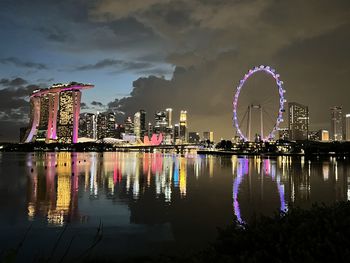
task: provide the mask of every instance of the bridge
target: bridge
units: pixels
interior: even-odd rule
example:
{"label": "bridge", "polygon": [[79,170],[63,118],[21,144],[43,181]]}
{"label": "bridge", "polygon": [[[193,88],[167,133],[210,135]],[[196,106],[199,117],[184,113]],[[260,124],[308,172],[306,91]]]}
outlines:
{"label": "bridge", "polygon": [[179,153],[190,150],[197,150],[201,147],[200,146],[199,144],[179,144],[175,145],[114,145],[113,147],[116,149],[127,151],[131,150],[139,150],[143,151],[152,152],[155,150],[174,150]]}

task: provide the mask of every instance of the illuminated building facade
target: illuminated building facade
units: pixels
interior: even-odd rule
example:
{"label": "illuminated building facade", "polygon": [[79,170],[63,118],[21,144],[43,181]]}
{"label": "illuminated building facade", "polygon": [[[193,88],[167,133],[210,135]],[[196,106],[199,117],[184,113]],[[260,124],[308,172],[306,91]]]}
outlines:
{"label": "illuminated building facade", "polygon": [[143,138],[146,134],[146,112],[145,110],[141,110],[139,111],[140,115],[140,138]]}
{"label": "illuminated building facade", "polygon": [[[80,107],[81,91],[65,91],[60,93],[59,106],[59,110],[58,115],[59,117],[57,127],[57,132],[58,142],[63,143],[73,143],[73,138],[78,138],[79,115],[80,111]],[[75,114],[78,114],[76,119]],[[76,108],[79,107],[79,109]]]}
{"label": "illuminated building facade", "polygon": [[146,123],[145,117],[146,119],[146,113],[144,110],[140,110],[134,114],[134,133],[136,137],[136,139],[142,139],[146,134]]}
{"label": "illuminated building facade", "polygon": [[278,129],[279,139],[282,140],[288,140],[289,138],[289,129],[287,128],[280,128]]}
{"label": "illuminated building facade", "polygon": [[308,107],[299,103],[291,102],[289,103],[288,104],[288,115],[289,135],[289,139],[292,140],[304,140],[308,139],[309,123],[309,114]]}
{"label": "illuminated building facade", "polygon": [[30,114],[30,125],[24,138],[24,142],[42,141],[49,142],[57,141],[64,143],[76,143],[78,139],[78,133],[80,109],[81,94],[80,90],[85,89],[92,88],[94,85],[72,82],[68,84],[56,84],[46,89],[40,89],[33,91],[30,97],[30,103],[31,107]]}
{"label": "illuminated building facade", "polygon": [[157,111],[155,114],[155,124],[153,129],[154,133],[159,134],[159,133],[163,133],[164,134],[168,125],[167,117],[167,113],[164,111]]}
{"label": "illuminated building facade", "polygon": [[79,138],[82,137],[94,139],[97,139],[97,119],[95,114],[91,113],[82,113],[84,114],[80,114],[79,125]]}
{"label": "illuminated building facade", "polygon": [[107,115],[107,137],[111,138],[115,138],[116,136],[116,117],[114,112],[108,112]]}
{"label": "illuminated building facade", "polygon": [[180,115],[179,133],[180,139],[182,143],[186,143],[187,141],[187,111],[181,110]]}
{"label": "illuminated building facade", "polygon": [[178,123],[176,124],[174,124],[174,129],[173,133],[174,135],[174,142],[175,144],[180,143],[180,127]]}
{"label": "illuminated building facade", "polygon": [[200,136],[198,132],[189,132],[189,136],[187,137],[189,137],[188,142],[191,143],[199,143],[200,141]]}
{"label": "illuminated building facade", "polygon": [[350,114],[346,114],[345,117],[345,139],[346,141],[350,141]]}
{"label": "illuminated building facade", "polygon": [[132,117],[128,117],[125,119],[124,126],[125,130],[125,134],[134,134],[134,124],[132,119],[130,118]]}
{"label": "illuminated building facade", "polygon": [[329,141],[330,137],[329,139],[329,131],[327,130],[320,130],[319,132],[320,136],[320,140],[323,141]]}
{"label": "illuminated building facade", "polygon": [[141,123],[140,116],[141,116],[140,112],[136,112],[134,115],[134,131],[136,138],[136,139],[140,139],[141,137]]}
{"label": "illuminated building facade", "polygon": [[172,128],[172,110],[171,108],[167,108],[166,111],[166,115],[167,127]]}
{"label": "illuminated building facade", "polygon": [[210,142],[214,142],[214,133],[211,131],[206,131],[208,132],[203,132],[203,140],[207,141],[208,139]]}
{"label": "illuminated building facade", "polygon": [[102,139],[107,137],[108,123],[107,114],[105,113],[99,113],[98,111],[97,116],[97,139]]}
{"label": "illuminated building facade", "polygon": [[319,132],[320,131],[309,131],[308,135],[308,139],[311,141],[318,141],[320,140],[320,136],[321,136]]}
{"label": "illuminated building facade", "polygon": [[343,124],[342,107],[340,106],[335,106],[330,108],[331,114],[331,139],[334,141],[339,141],[343,140]]}

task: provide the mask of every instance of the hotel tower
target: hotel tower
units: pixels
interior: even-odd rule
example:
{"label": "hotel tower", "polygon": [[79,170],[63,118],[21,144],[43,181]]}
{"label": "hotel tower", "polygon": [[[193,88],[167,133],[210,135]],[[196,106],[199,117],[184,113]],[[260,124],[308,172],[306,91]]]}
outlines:
{"label": "hotel tower", "polygon": [[77,143],[78,139],[79,117],[80,112],[81,92],[82,89],[87,89],[95,87],[90,84],[85,84],[72,82],[68,84],[55,84],[46,89],[40,89],[33,91],[30,97],[30,104],[31,108],[30,117],[30,124],[27,130],[24,138],[24,142],[43,141],[48,142],[73,143]]}

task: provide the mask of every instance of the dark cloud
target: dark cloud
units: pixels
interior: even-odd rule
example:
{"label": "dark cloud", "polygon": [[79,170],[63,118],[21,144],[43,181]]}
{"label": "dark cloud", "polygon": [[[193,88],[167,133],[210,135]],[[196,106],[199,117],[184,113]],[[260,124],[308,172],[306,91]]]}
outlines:
{"label": "dark cloud", "polygon": [[77,67],[76,70],[97,70],[107,68],[113,68],[118,70],[119,71],[135,71],[149,68],[153,66],[151,63],[147,62],[139,62],[127,61],[112,59],[104,59],[94,64],[90,64]]}
{"label": "dark cloud", "polygon": [[6,58],[2,58],[0,59],[0,63],[5,64],[11,64],[17,67],[35,69],[41,70],[44,69],[48,69],[48,68],[45,64],[32,62],[26,61],[22,61],[21,59],[13,57],[10,57]]}
{"label": "dark cloud", "polygon": [[48,69],[48,68],[45,64],[33,62],[23,61],[21,59],[14,57],[10,57],[6,58],[2,58],[0,59],[0,63],[5,64],[11,64],[17,67],[27,68],[41,70]]}
{"label": "dark cloud", "polygon": [[146,26],[133,17],[129,17],[109,22],[107,25],[113,32],[117,37],[122,39],[125,41],[142,41],[143,43],[146,41],[154,41],[154,39],[158,37],[151,28]]}
{"label": "dark cloud", "polygon": [[89,108],[86,103],[82,102],[81,102],[80,106],[82,110],[89,109]]}
{"label": "dark cloud", "polygon": [[21,78],[15,78],[11,79],[1,79],[0,82],[0,140],[5,141],[18,141],[19,137],[19,127],[24,127],[28,126],[30,109],[29,96],[35,89],[42,88],[48,85],[45,84],[39,85],[28,84],[28,81]]}
{"label": "dark cloud", "polygon": [[17,78],[11,79],[6,79],[4,78],[0,80],[0,85],[6,87],[16,87],[21,86],[27,84],[27,81],[22,78],[18,77]]}
{"label": "dark cloud", "polygon": [[64,31],[59,28],[60,27],[54,26],[50,26],[52,27],[41,27],[37,28],[37,31],[44,35],[44,37],[51,41],[58,42],[66,42],[69,38],[70,40],[72,36],[70,36]]}
{"label": "dark cloud", "polygon": [[[148,0],[52,1],[37,0],[35,3],[16,0],[14,4],[8,2],[12,7],[0,12],[5,15],[13,13],[11,22],[21,27],[38,33],[38,23],[40,34],[46,39],[40,46],[62,52],[62,59],[74,57],[81,61],[94,58],[97,62],[76,67],[76,72],[97,70],[115,73],[126,72],[143,75],[166,75],[168,69],[164,65],[174,65],[176,69],[171,79],[153,76],[140,78],[135,81],[130,95],[123,98],[119,98],[109,103],[109,107],[130,115],[141,108],[146,109],[150,118],[157,109],[174,107],[174,120],[179,109],[187,109],[189,113],[189,122],[191,129],[198,131],[212,129],[219,135],[229,138],[234,135],[231,122],[232,116],[232,99],[236,85],[248,69],[256,65],[267,64],[277,69],[285,83],[287,100],[309,104],[312,128],[329,128],[329,107],[335,104],[343,104],[345,113],[350,111],[346,98],[350,96],[348,87],[350,68],[348,62],[350,58],[349,49],[350,37],[348,33],[350,6],[349,0],[317,0],[303,1],[255,0],[241,1],[221,0],[217,1],[203,0],[170,1],[166,0]],[[265,89],[263,77],[255,76],[247,87]],[[241,100],[241,105],[249,104],[248,98]],[[0,63],[15,64],[14,59]],[[26,62],[20,61],[19,65],[26,65]],[[251,96],[261,94],[254,91]],[[79,59],[82,53],[85,59]],[[118,88],[121,83],[114,83]],[[120,91],[115,89],[114,95]],[[79,65],[76,61],[72,65]]]}
{"label": "dark cloud", "polygon": [[[168,50],[167,62],[187,68],[181,71],[177,68],[172,79],[168,80],[154,77],[141,78],[133,83],[134,88],[130,96],[110,102],[109,106],[131,114],[141,108],[145,108],[150,114],[150,119],[155,110],[167,107],[173,107],[175,112],[181,109],[187,109],[189,113],[190,127],[196,130],[214,129],[215,133],[230,138],[235,134],[232,125],[232,100],[236,86],[247,70],[257,65],[266,64],[276,68],[285,83],[287,100],[300,102],[310,106],[311,129],[329,128],[329,106],[340,104],[344,106],[344,112],[350,111],[346,98],[350,95],[347,85],[350,68],[348,63],[350,56],[348,48],[350,41],[350,35],[346,33],[349,25],[350,2],[343,0],[333,2],[312,0],[307,2],[299,0],[291,2],[274,0],[264,1],[207,1],[203,0],[181,1],[171,1],[153,0],[147,3],[140,0],[132,0],[129,5],[123,6],[122,1],[102,0],[94,11],[94,16],[102,20],[106,17],[118,20],[131,16],[142,22],[163,37],[171,40],[175,45],[175,49]],[[254,76],[248,86],[260,89],[239,101],[241,105],[249,105],[249,100],[261,91],[273,89],[274,83],[260,76]],[[317,100],[309,99],[317,94]]]}
{"label": "dark cloud", "polygon": [[103,107],[106,106],[102,103],[97,101],[93,101],[92,100],[91,105],[99,107]]}

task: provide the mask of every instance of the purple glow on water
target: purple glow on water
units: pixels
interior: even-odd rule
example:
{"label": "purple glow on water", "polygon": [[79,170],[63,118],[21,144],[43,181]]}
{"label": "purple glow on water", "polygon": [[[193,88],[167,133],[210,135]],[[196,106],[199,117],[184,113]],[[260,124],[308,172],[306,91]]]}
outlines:
{"label": "purple glow on water", "polygon": [[[240,208],[238,200],[238,195],[241,182],[242,183],[244,176],[249,174],[249,159],[239,159],[236,172],[237,176],[234,181],[233,186],[233,203],[234,213],[237,218],[238,222],[245,223],[241,216]],[[272,166],[269,159],[265,159],[263,162],[263,171],[267,176],[271,176],[272,180],[276,182],[277,188],[279,194],[280,206],[280,211],[286,211],[287,208],[284,197],[285,196],[284,185],[280,181],[280,177],[277,175],[276,177],[276,167]]]}

